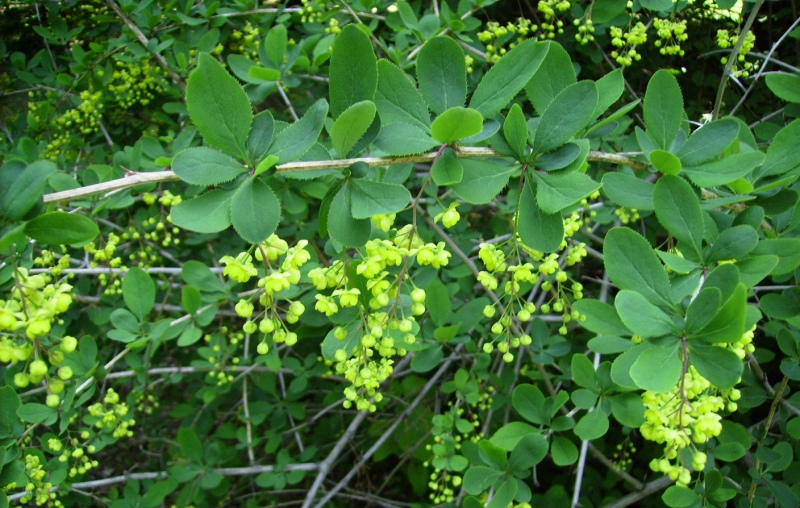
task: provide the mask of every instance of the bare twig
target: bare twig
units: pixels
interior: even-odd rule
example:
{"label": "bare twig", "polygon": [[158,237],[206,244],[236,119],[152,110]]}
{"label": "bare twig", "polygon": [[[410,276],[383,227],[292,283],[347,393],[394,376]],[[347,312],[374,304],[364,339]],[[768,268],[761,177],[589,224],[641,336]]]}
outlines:
{"label": "bare twig", "polygon": [[752,8],[751,12],[742,29],[736,43],[732,49],[726,65],[723,71],[723,75],[718,88],[714,108],[712,112],[712,120],[716,120],[719,116],[727,81],[731,76],[733,66],[737,60],[737,56],[744,42],[746,33],[749,31],[755,20],[759,11],[765,0],[756,0],[755,4]]}
{"label": "bare twig", "polygon": [[[179,180],[173,171],[168,170],[159,172],[133,173],[118,179],[75,189],[43,195],[44,204],[67,201],[150,183],[174,181]],[[430,152],[425,154],[405,156],[369,157],[323,161],[297,162],[276,165],[276,173],[320,170],[330,170],[346,168],[357,162],[363,162],[373,167],[413,163],[432,163],[438,152]],[[620,155],[596,151],[590,151],[587,157],[587,161],[604,162],[627,166],[637,170],[642,170],[648,167],[648,163]],[[502,155],[489,148],[481,147],[460,147],[456,153],[459,158],[471,158],[502,157]]]}

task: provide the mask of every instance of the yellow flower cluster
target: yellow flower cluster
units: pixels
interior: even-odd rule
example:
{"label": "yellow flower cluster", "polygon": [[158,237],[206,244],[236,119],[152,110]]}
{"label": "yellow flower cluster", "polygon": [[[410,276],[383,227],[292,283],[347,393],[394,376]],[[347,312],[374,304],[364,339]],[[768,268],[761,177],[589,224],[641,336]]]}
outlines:
{"label": "yellow flower cluster", "polygon": [[642,22],[638,22],[625,33],[620,27],[610,27],[609,32],[612,38],[611,42],[614,47],[619,48],[611,52],[611,57],[620,65],[624,67],[630,66],[635,59],[637,61],[641,59],[641,55],[636,51],[635,46],[643,44],[647,41],[647,28]]}
{"label": "yellow flower cluster", "polygon": [[[750,72],[754,67],[753,63],[746,61],[746,55],[754,48],[756,37],[752,31],[748,31],[745,35],[745,38],[734,63],[731,71],[735,77],[748,77]],[[731,48],[738,42],[739,34],[735,32],[726,30],[718,30],[717,35],[717,45],[723,49]],[[728,62],[728,57],[723,57],[720,62],[725,66]]]}
{"label": "yellow flower cluster", "polygon": [[117,438],[126,437],[130,437],[134,434],[129,428],[135,425],[135,421],[129,413],[129,408],[125,402],[120,402],[120,396],[111,388],[109,388],[102,402],[95,403],[88,407],[89,415],[87,422],[94,425],[98,429],[102,431],[110,431],[113,437]]}
{"label": "yellow flower cluster", "polygon": [[108,89],[124,111],[135,106],[147,106],[156,96],[163,95],[165,90],[164,83],[164,71],[158,66],[147,60],[133,61],[116,60],[115,66]]}
{"label": "yellow flower cluster", "polygon": [[[62,443],[56,439],[49,440],[49,447],[54,451],[62,451],[57,460],[63,463],[71,462],[68,471],[70,478],[85,474],[86,472],[99,466],[99,461],[95,459],[91,459],[88,455],[96,452],[96,446],[89,444],[81,444],[78,439],[74,437],[68,438],[70,449],[65,449]],[[80,433],[81,439],[88,441],[91,434],[85,430]]]}
{"label": "yellow flower cluster", "polygon": [[[34,500],[37,506],[44,506],[48,505],[56,507],[64,506],[57,498],[56,492],[50,492],[53,486],[51,482],[44,482],[47,472],[41,463],[38,456],[31,454],[27,454],[24,458],[24,462],[25,468],[24,472],[30,481],[24,487],[26,493],[20,500],[20,504],[26,504]],[[14,484],[11,488],[16,488]],[[4,487],[9,489],[9,486]]]}
{"label": "yellow flower cluster", "polygon": [[[741,392],[736,388],[721,390],[714,386],[690,365],[679,384],[669,392],[659,394],[647,391],[642,394],[642,399],[645,406],[645,422],[639,430],[644,438],[664,445],[664,457],[650,461],[650,468],[656,472],[662,472],[681,485],[687,485],[691,480],[691,470],[700,471],[705,467],[707,456],[695,446],[704,443],[709,439],[718,436],[722,430],[720,411],[735,412],[738,408],[736,401],[741,398]],[[716,344],[716,346],[730,349],[741,358],[755,349],[752,343],[755,326],[734,344]],[[690,448],[692,460],[691,469],[683,462],[684,456],[682,452],[686,447]]]}
{"label": "yellow flower cluster", "polygon": [[688,40],[688,35],[686,32],[686,20],[672,21],[664,19],[654,19],[654,25],[659,38],[654,42],[655,46],[660,48],[661,55],[675,55],[684,56],[685,52],[680,48],[681,42]]}
{"label": "yellow flower cluster", "polygon": [[[496,347],[503,355],[503,361],[513,362],[514,356],[510,349],[530,345],[532,340],[528,334],[513,336],[514,318],[521,323],[529,321],[536,310],[536,304],[525,299],[525,293],[539,283],[542,290],[553,295],[538,308],[544,315],[553,311],[562,314],[563,325],[559,329],[559,334],[566,335],[568,321],[582,318],[578,312],[571,309],[571,302],[583,298],[583,285],[570,279],[568,273],[561,269],[558,260],[563,256],[565,265],[570,266],[577,264],[587,255],[585,244],[567,241],[585,224],[581,214],[577,211],[563,219],[565,235],[559,251],[546,255],[525,245],[517,237],[511,247],[512,255],[519,261],[515,264],[507,261],[506,253],[497,245],[486,243],[479,244],[478,256],[487,268],[477,275],[478,282],[489,291],[496,291],[502,285],[505,302],[500,317],[492,324],[491,331],[494,338],[482,346],[485,353],[492,353]],[[489,319],[496,317],[497,309],[494,305],[487,305],[482,313]],[[572,287],[566,287],[569,280]]]}
{"label": "yellow flower cluster", "polygon": [[[517,23],[508,23],[504,26],[497,22],[491,21],[487,23],[486,30],[482,31],[477,34],[478,38],[485,46],[485,57],[487,62],[491,64],[497,62],[508,50],[513,49],[516,45],[524,40],[529,33],[534,33],[540,28],[527,19],[521,17],[517,19]],[[468,60],[468,67],[472,64]]]}
{"label": "yellow flower cluster", "polygon": [[350,384],[344,391],[346,408],[355,406],[359,410],[376,411],[376,404],[382,400],[382,395],[378,390],[381,384],[393,371],[394,356],[403,356],[408,352],[402,346],[415,343],[416,316],[424,314],[426,293],[422,288],[412,288],[407,295],[403,295],[401,289],[408,279],[408,266],[414,258],[418,264],[438,268],[448,265],[450,255],[443,242],[437,244],[423,243],[411,225],[394,231],[390,239],[373,239],[366,244],[360,253],[360,261],[348,264],[338,260],[329,266],[312,269],[308,274],[317,291],[315,309],[328,316],[333,316],[345,309],[356,308],[359,316],[345,326],[337,326],[332,333],[336,339],[342,341],[343,347],[335,352],[334,372],[345,377]]}
{"label": "yellow flower cluster", "polygon": [[[278,294],[287,290],[300,282],[301,276],[300,268],[312,258],[306,247],[309,243],[305,240],[300,240],[294,247],[290,247],[286,241],[273,234],[266,240],[254,246],[254,255],[248,252],[239,253],[236,257],[225,256],[219,260],[225,267],[222,273],[233,281],[245,283],[259,274],[253,263],[254,259],[264,265],[264,276],[258,279],[257,286],[262,289],[249,298],[240,300],[235,307],[237,314],[247,320],[242,328],[245,333],[252,334],[258,331],[265,335],[257,348],[258,354],[267,354],[269,350],[269,337],[274,344],[285,343],[288,347],[297,343],[297,334],[288,329],[287,324],[295,324],[306,309],[300,301],[287,300],[286,308],[284,312],[278,307]],[[256,313],[255,305],[256,297],[263,310]]]}

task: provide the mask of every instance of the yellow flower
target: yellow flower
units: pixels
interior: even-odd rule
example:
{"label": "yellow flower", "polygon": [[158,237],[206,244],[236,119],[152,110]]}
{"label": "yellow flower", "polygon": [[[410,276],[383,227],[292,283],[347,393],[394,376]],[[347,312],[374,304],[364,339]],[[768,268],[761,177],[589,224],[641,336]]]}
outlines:
{"label": "yellow flower", "polygon": [[252,256],[246,252],[242,252],[235,258],[228,255],[224,256],[220,259],[220,263],[226,265],[222,274],[237,282],[244,283],[248,281],[252,277],[258,274],[252,263]]}

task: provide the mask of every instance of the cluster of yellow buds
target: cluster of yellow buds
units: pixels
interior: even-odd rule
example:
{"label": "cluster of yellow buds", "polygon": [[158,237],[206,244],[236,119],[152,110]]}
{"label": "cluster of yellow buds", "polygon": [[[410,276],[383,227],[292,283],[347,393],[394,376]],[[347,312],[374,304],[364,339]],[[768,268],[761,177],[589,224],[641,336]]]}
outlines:
{"label": "cluster of yellow buds", "polygon": [[[747,78],[749,75],[749,71],[754,68],[754,64],[750,62],[746,61],[746,55],[754,48],[756,37],[752,31],[748,31],[737,55],[731,71],[734,76]],[[734,46],[738,41],[740,34],[729,30],[717,30],[717,44],[721,49],[726,49]],[[721,57],[721,63],[725,66],[728,62],[728,57]]]}
{"label": "cluster of yellow buds", "polygon": [[[37,506],[43,506],[48,505],[58,507],[64,506],[57,498],[56,492],[50,492],[53,486],[52,483],[44,481],[47,473],[38,456],[33,454],[27,454],[24,458],[25,474],[30,481],[24,487],[25,493],[20,500],[20,504],[26,504],[34,500]],[[12,489],[17,486],[12,484]]]}
{"label": "cluster of yellow buds", "polygon": [[[297,334],[287,328],[287,324],[296,324],[306,307],[300,302],[288,300],[285,312],[278,308],[279,294],[298,284],[301,278],[300,268],[312,258],[306,247],[309,243],[305,240],[301,240],[291,248],[286,241],[273,234],[266,240],[254,246],[254,255],[249,252],[241,252],[236,257],[224,256],[219,261],[225,265],[223,274],[235,282],[245,283],[259,274],[253,262],[254,258],[264,266],[264,276],[259,278],[257,285],[261,289],[247,299],[242,299],[235,305],[235,310],[239,316],[247,319],[242,328],[246,334],[263,333],[263,338],[257,347],[258,354],[268,354],[270,338],[273,344],[285,343],[288,347],[297,343]],[[264,309],[256,313],[254,300]]]}
{"label": "cluster of yellow buds", "polygon": [[654,42],[655,46],[660,48],[661,55],[675,55],[684,56],[685,52],[681,48],[681,42],[685,41],[689,38],[686,32],[686,20],[672,21],[664,19],[655,19],[654,24],[659,38]]}
{"label": "cluster of yellow buds", "polygon": [[111,388],[109,388],[102,402],[95,403],[88,407],[89,416],[87,422],[94,425],[98,429],[102,431],[110,431],[113,437],[117,438],[130,437],[134,434],[129,428],[135,425],[135,421],[129,413],[129,408],[125,402],[121,402],[118,394]]}
{"label": "cluster of yellow buds", "polygon": [[641,60],[641,55],[636,51],[635,46],[643,44],[647,41],[647,28],[642,22],[638,22],[625,33],[620,27],[610,27],[609,32],[612,38],[611,42],[617,49],[611,52],[611,57],[620,65],[626,67],[631,65],[634,60]]}
{"label": "cluster of yellow buds", "polygon": [[[491,21],[487,23],[486,30],[482,31],[477,34],[478,39],[485,45],[485,58],[488,63],[496,63],[508,50],[513,49],[515,45],[523,41],[529,33],[534,33],[539,29],[538,25],[533,24],[529,19],[519,17],[516,23],[508,22],[505,26],[501,25],[497,22]],[[468,61],[468,67],[472,64]]]}
{"label": "cluster of yellow buds", "polygon": [[[315,309],[330,317],[351,309],[357,310],[357,316],[348,325],[335,327],[331,334],[343,344],[335,353],[334,372],[345,377],[351,384],[344,390],[345,406],[374,412],[382,397],[378,387],[393,372],[394,356],[404,356],[407,352],[404,346],[415,342],[416,317],[425,313],[426,291],[413,287],[404,294],[401,290],[408,279],[409,264],[413,259],[420,265],[438,268],[448,265],[450,256],[443,242],[436,244],[423,242],[411,225],[407,225],[393,232],[389,239],[375,239],[368,241],[359,253],[360,261],[346,263],[337,260],[329,266],[313,268],[308,274],[317,291]],[[378,223],[387,223],[391,219],[385,216],[377,219]]]}
{"label": "cluster of yellow buds", "polygon": [[164,71],[157,65],[152,64],[149,60],[126,61],[118,59],[115,63],[116,68],[111,75],[112,80],[108,85],[109,90],[116,99],[122,109],[126,110],[136,106],[147,106],[155,97],[163,94],[165,90]]}

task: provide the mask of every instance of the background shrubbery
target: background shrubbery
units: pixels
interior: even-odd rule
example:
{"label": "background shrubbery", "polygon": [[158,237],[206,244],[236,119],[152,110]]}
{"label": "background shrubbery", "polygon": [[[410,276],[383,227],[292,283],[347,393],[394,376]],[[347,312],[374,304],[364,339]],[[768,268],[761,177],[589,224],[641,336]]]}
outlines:
{"label": "background shrubbery", "polygon": [[794,392],[800,377],[798,190],[800,170],[800,24],[796,2],[659,0],[394,2],[380,0],[276,2],[71,1],[5,3],[0,8],[0,503],[62,506],[582,506],[800,506],[800,402]]}

